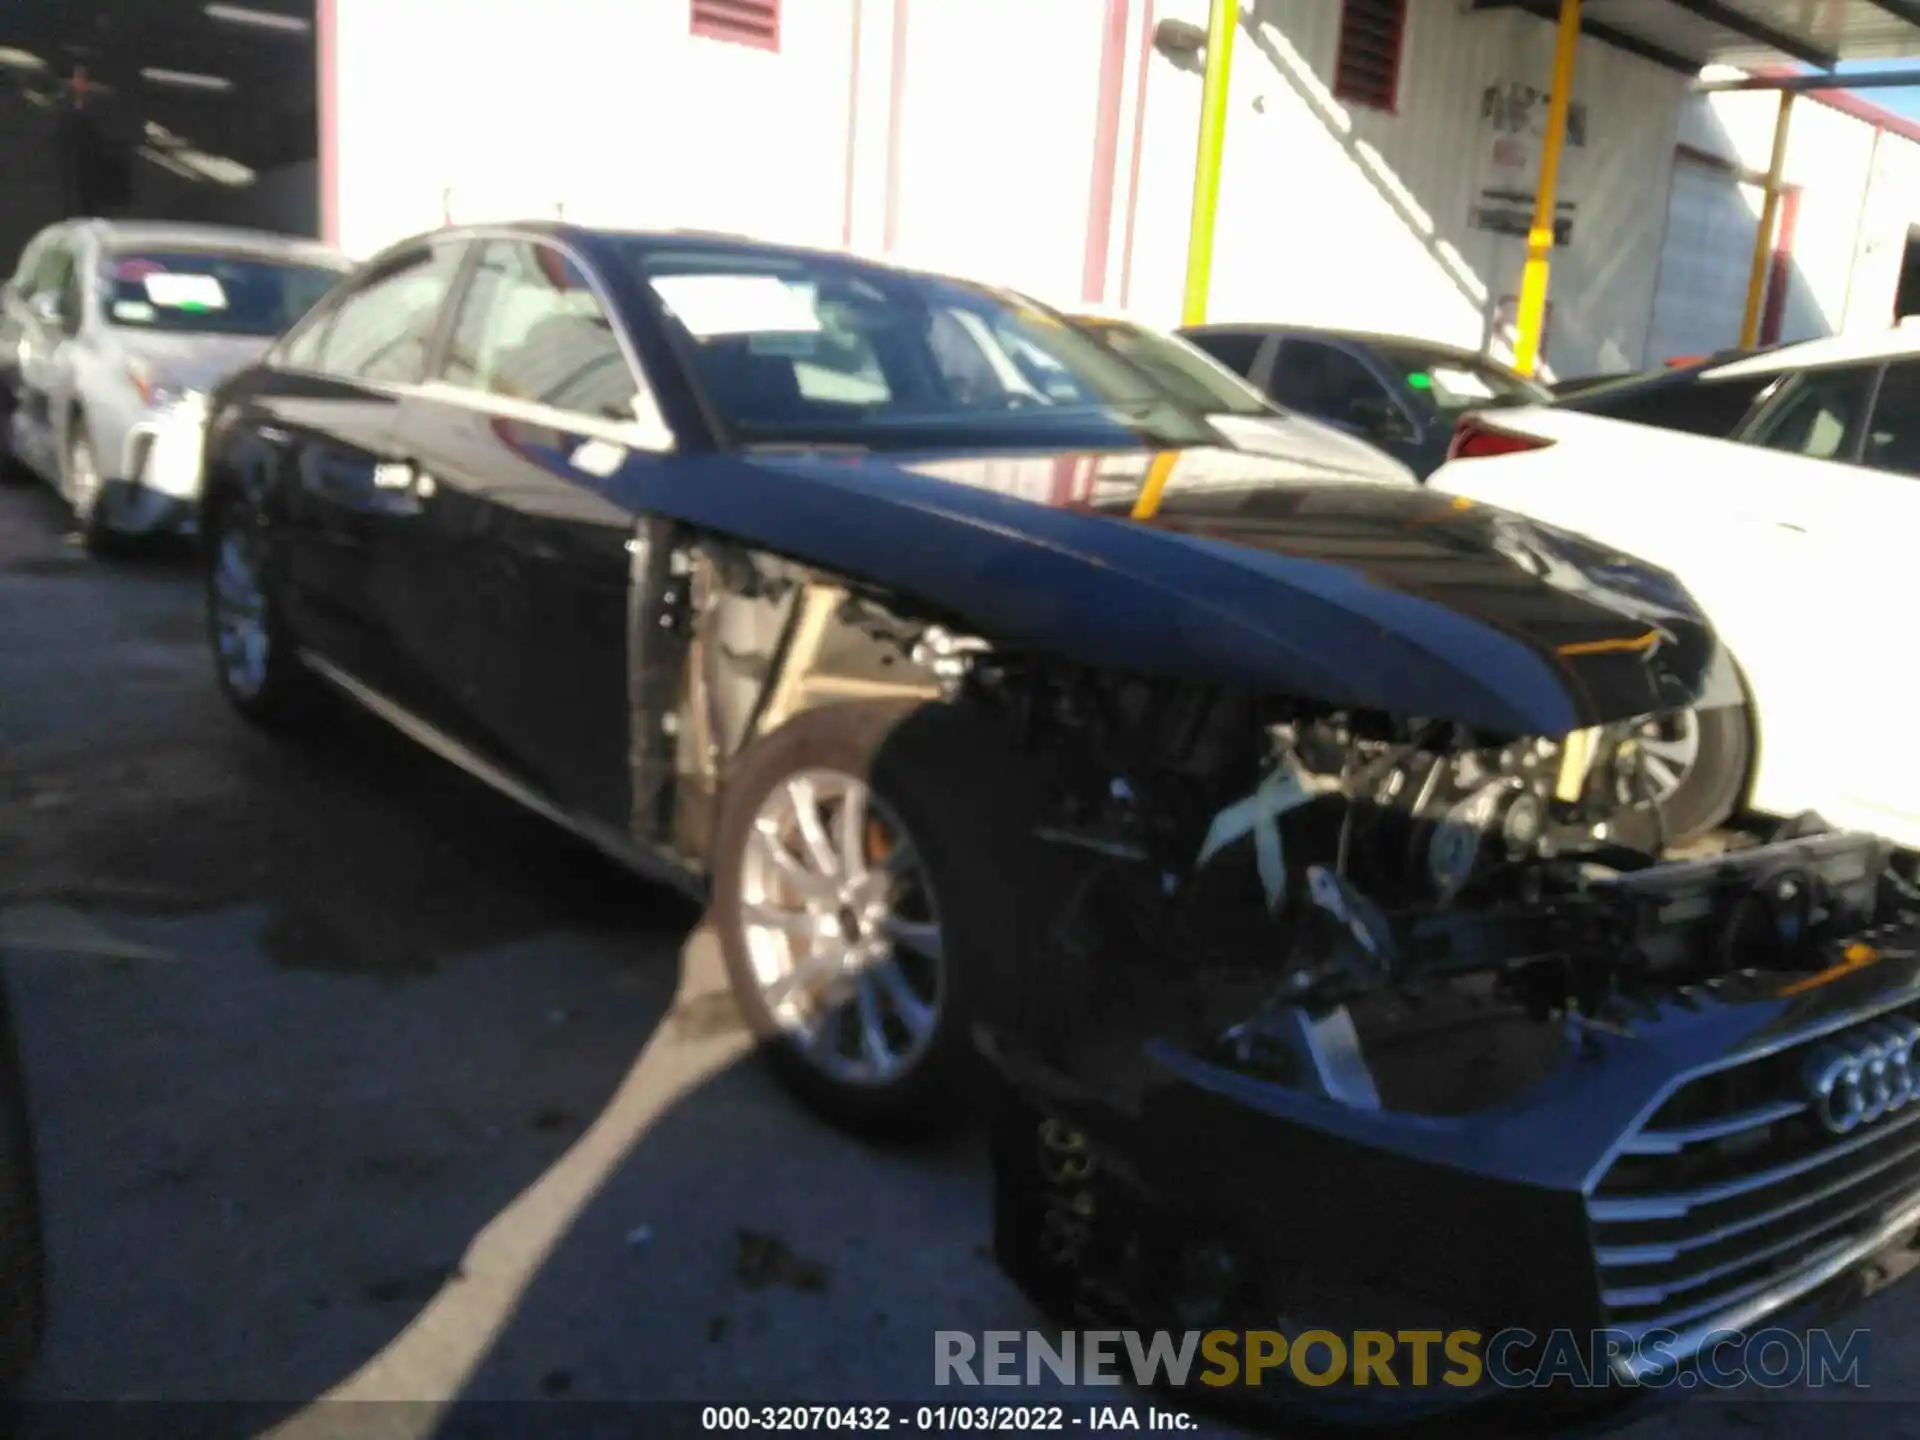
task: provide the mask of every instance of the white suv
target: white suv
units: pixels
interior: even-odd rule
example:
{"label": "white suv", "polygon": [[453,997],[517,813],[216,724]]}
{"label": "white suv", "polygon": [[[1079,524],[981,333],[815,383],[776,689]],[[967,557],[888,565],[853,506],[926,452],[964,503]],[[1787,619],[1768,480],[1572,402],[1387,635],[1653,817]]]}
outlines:
{"label": "white suv", "polygon": [[[1816,808],[1830,820],[1920,845],[1920,765],[1909,752],[1906,726],[1920,706],[1920,677],[1890,639],[1912,600],[1920,558],[1920,327],[1908,324],[1883,333],[1808,342],[1702,369],[1670,387],[1583,396],[1574,405],[1531,407],[1465,417],[1431,486],[1578,531],[1676,572],[1708,613],[1743,668],[1752,706],[1688,717],[1672,735],[1649,739],[1649,756],[1664,756],[1675,779],[1666,803],[1676,832],[1711,828],[1748,794],[1755,809],[1786,814]],[[1715,410],[1738,420],[1674,429]]]}

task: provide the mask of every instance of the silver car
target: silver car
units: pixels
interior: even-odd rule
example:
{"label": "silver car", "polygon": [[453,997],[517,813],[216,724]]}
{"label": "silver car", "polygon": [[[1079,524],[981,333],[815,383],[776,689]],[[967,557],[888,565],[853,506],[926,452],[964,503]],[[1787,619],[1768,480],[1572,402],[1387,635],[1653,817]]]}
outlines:
{"label": "silver car", "polygon": [[343,255],[315,242],[271,233],[196,225],[80,219],[50,227],[32,238],[0,296],[0,403],[5,403],[4,460],[13,473],[30,472],[52,484],[68,502],[89,549],[102,549],[118,537],[190,528],[197,498],[205,394],[215,385],[256,358],[351,267]]}

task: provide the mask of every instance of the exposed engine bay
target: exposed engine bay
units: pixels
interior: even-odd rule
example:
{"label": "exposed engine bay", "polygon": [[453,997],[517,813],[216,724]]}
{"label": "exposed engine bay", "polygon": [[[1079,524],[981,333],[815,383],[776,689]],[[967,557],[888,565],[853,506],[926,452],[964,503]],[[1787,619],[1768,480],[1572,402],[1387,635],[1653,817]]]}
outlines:
{"label": "exposed engine bay", "polygon": [[[1644,718],[1560,738],[1484,736],[1457,725],[1257,700],[1213,690],[981,657],[966,684],[1005,715],[1054,780],[1037,836],[1070,856],[1036,987],[1058,987],[1052,1025],[1028,1015],[1025,1039],[1080,1082],[1124,1098],[1143,1042],[1158,1037],[1247,1077],[1308,1088],[1356,1106],[1434,1114],[1466,1114],[1513,1092],[1557,1062],[1584,1031],[1613,1029],[1693,986],[1817,971],[1835,941],[1920,914],[1920,893],[1898,872],[1890,846],[1870,836],[1832,833],[1814,816],[1762,834],[1732,835],[1672,856],[1637,741]],[[1428,1043],[1454,1049],[1462,1025],[1486,1032],[1474,1067],[1429,1065]]]}

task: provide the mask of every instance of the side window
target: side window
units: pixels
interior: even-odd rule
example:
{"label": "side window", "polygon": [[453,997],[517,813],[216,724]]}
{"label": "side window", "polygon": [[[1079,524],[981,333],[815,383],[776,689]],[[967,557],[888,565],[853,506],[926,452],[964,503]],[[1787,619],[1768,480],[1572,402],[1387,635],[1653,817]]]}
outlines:
{"label": "side window", "polygon": [[1728,379],[1679,382],[1659,379],[1640,385],[1630,384],[1622,388],[1609,387],[1591,395],[1576,396],[1561,403],[1561,408],[1602,415],[1649,426],[1718,438],[1731,436],[1764,392],[1778,381],[1775,374],[1761,374]]}
{"label": "side window", "polygon": [[1764,448],[1822,460],[1851,460],[1856,450],[1878,365],[1857,365],[1807,372],[1757,419],[1755,426],[1745,438],[1747,442]]}
{"label": "side window", "polygon": [[456,320],[441,375],[448,384],[604,419],[628,421],[651,413],[610,321],[581,272],[557,248],[531,241],[497,240],[483,243]]}
{"label": "side window", "polygon": [[1252,378],[1266,336],[1255,332],[1200,332],[1184,334],[1184,338],[1242,377]]}
{"label": "side window", "polygon": [[31,239],[20,255],[15,269],[9,281],[22,296],[30,295],[33,289],[32,281],[41,259],[57,239],[59,233],[57,229],[42,230]]}
{"label": "side window", "polygon": [[1889,364],[1881,384],[1866,436],[1863,463],[1874,468],[1920,477],[1920,359],[1909,359]]}
{"label": "side window", "polygon": [[318,370],[321,352],[330,330],[337,307],[325,306],[309,313],[294,327],[277,348],[277,362],[289,369]]}
{"label": "side window", "polygon": [[61,296],[71,280],[74,270],[74,256],[70,242],[54,241],[38,256],[28,287],[28,295],[35,296],[46,294]]}
{"label": "side window", "polygon": [[458,272],[462,251],[460,245],[427,245],[389,261],[335,307],[330,321],[323,321],[315,369],[356,379],[392,383],[413,383],[421,380],[441,307]]}
{"label": "side window", "polygon": [[1280,348],[1268,388],[1273,398],[1281,404],[1314,415],[1340,419],[1368,411],[1377,411],[1388,398],[1382,385],[1362,362],[1344,351],[1317,342],[1289,339]]}

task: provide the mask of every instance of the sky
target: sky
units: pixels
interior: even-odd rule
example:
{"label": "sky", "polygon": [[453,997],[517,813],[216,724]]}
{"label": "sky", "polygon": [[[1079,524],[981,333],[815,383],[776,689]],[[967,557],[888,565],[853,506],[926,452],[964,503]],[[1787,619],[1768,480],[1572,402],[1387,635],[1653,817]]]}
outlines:
{"label": "sky", "polygon": [[[1904,88],[1869,88],[1855,92],[1862,98],[1897,114],[1920,121],[1920,87]],[[1895,61],[1867,61],[1844,63],[1838,67],[1841,73],[1868,73],[1893,69],[1920,70],[1920,58]]]}

